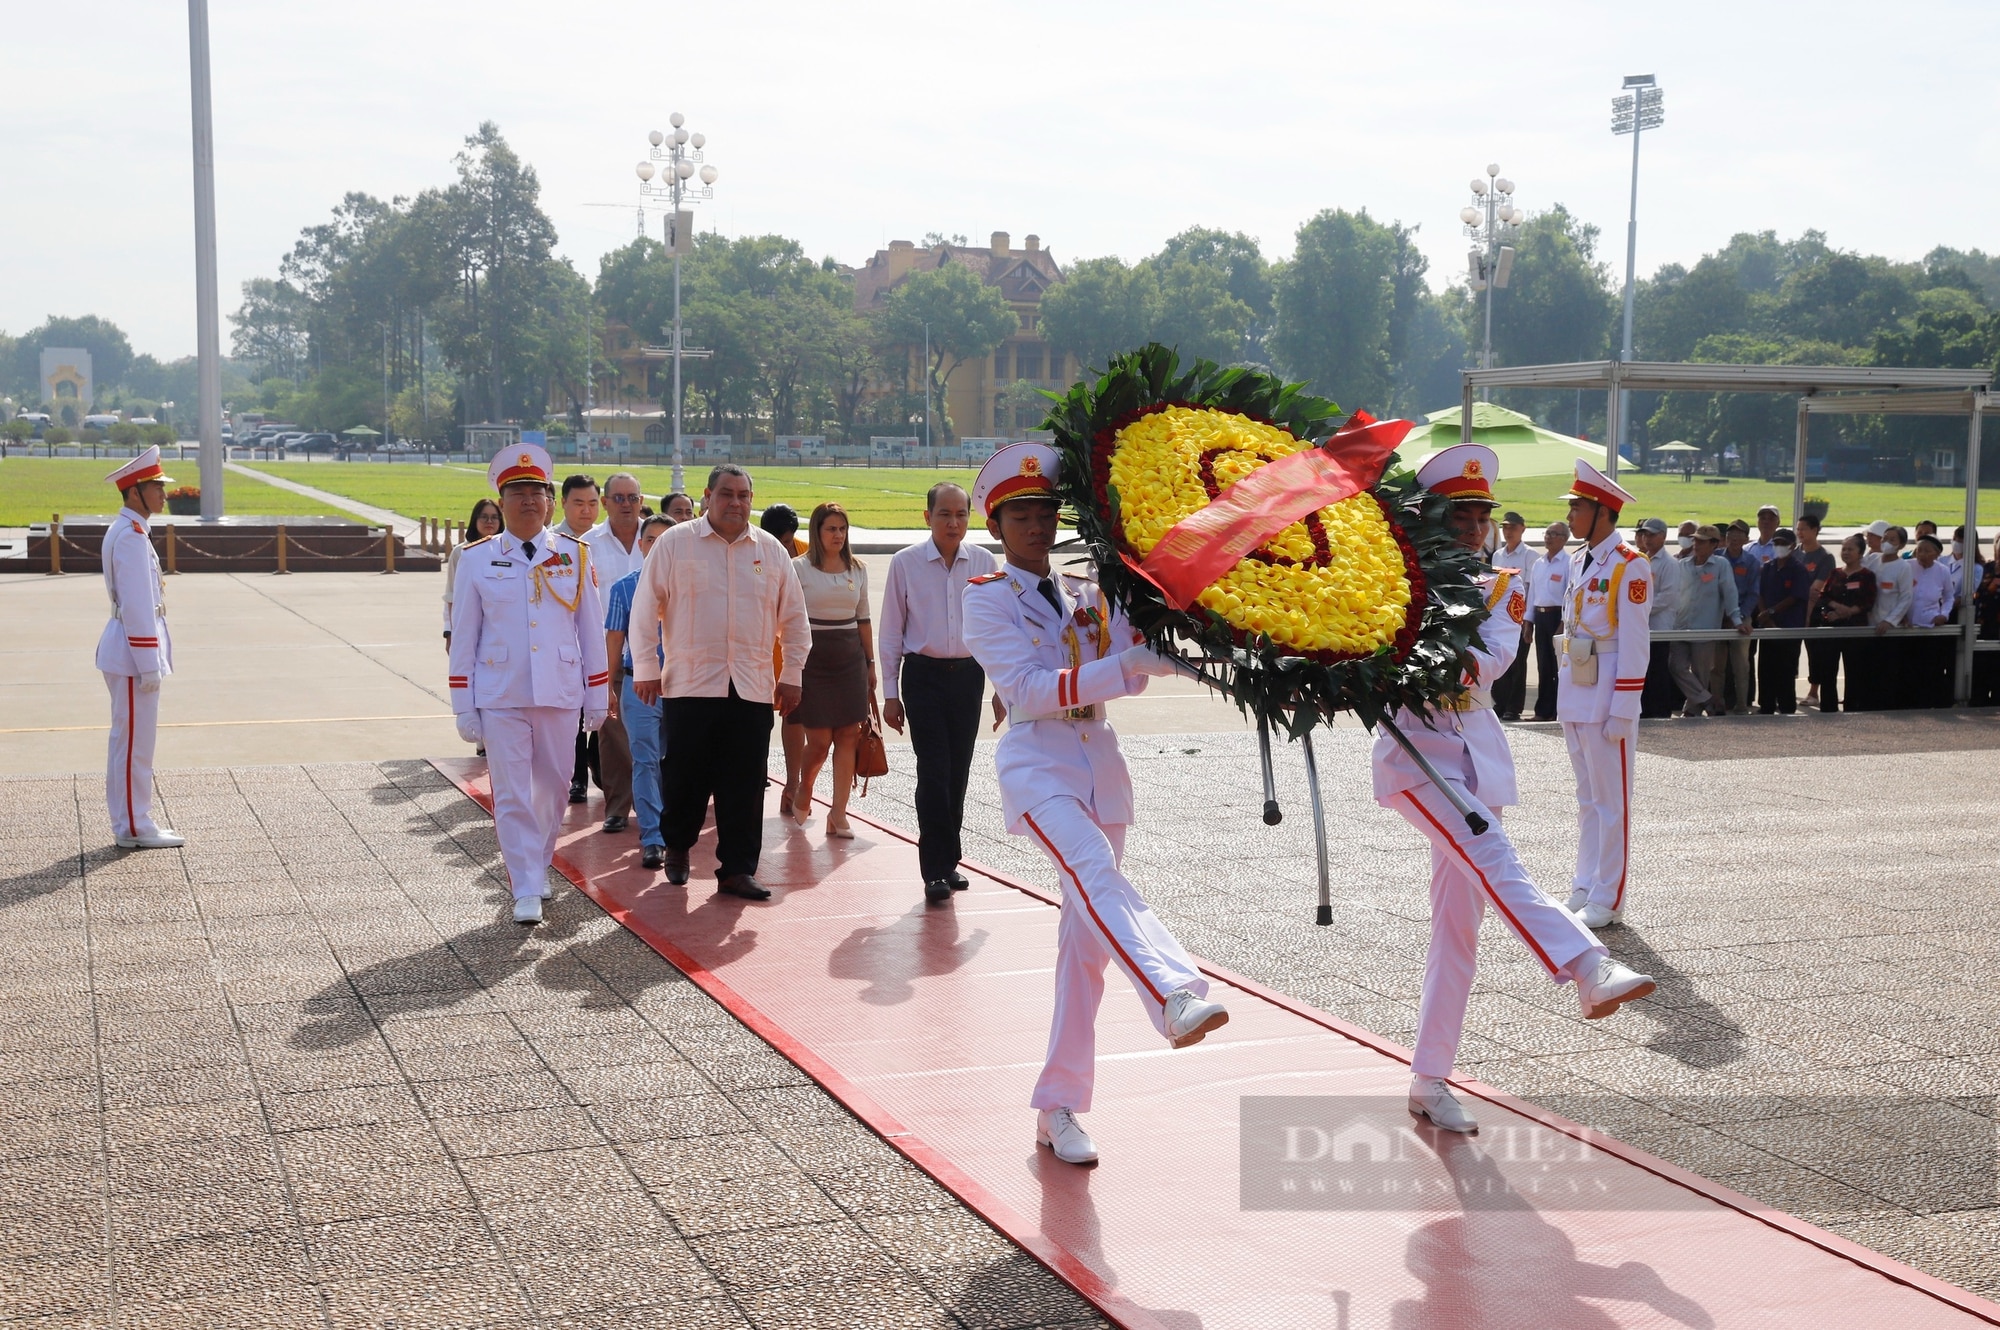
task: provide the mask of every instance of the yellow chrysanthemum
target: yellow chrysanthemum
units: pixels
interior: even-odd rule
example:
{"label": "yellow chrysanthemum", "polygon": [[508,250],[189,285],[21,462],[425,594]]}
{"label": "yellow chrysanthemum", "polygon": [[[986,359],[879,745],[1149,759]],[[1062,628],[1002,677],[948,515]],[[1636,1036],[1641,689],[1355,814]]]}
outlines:
{"label": "yellow chrysanthemum", "polygon": [[[1281,648],[1300,653],[1366,654],[1395,641],[1406,620],[1412,594],[1402,551],[1381,506],[1364,492],[1320,510],[1272,537],[1261,549],[1201,593],[1197,602],[1242,631],[1266,635]],[[1119,497],[1122,535],[1142,558],[1177,524],[1255,468],[1310,446],[1282,429],[1234,413],[1176,405],[1144,416],[1116,433],[1108,476]]]}

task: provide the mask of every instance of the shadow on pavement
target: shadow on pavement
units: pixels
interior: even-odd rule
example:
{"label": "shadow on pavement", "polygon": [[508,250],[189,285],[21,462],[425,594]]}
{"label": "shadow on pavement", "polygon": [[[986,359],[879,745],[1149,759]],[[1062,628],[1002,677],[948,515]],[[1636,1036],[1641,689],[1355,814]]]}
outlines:
{"label": "shadow on pavement", "polygon": [[954,973],[978,955],[989,935],[985,929],[976,929],[969,937],[961,938],[958,920],[953,909],[934,907],[920,900],[907,914],[885,927],[858,927],[836,946],[828,958],[828,974],[834,978],[868,982],[858,995],[863,1002],[881,1006],[898,1005],[914,997],[913,979]]}
{"label": "shadow on pavement", "polygon": [[1496,1164],[1473,1139],[1422,1125],[1415,1130],[1445,1166],[1459,1195],[1485,1196],[1484,1204],[1422,1227],[1410,1234],[1404,1265],[1425,1287],[1423,1298],[1395,1303],[1388,1321],[1393,1330],[1452,1330],[1475,1325],[1484,1330],[1612,1330],[1629,1323],[1584,1299],[1644,1304],[1658,1314],[1692,1330],[1712,1330],[1716,1321],[1697,1301],[1668,1287],[1655,1268],[1634,1260],[1612,1267],[1577,1260],[1573,1239],[1541,1218],[1530,1202],[1507,1185]]}
{"label": "shadow on pavement", "polygon": [[1605,930],[1600,936],[1614,958],[1642,973],[1651,975],[1659,982],[1659,994],[1632,1007],[1662,1028],[1645,1042],[1646,1047],[1694,1068],[1711,1069],[1729,1064],[1746,1055],[1746,1036],[1742,1028],[1717,1005],[1699,996],[1693,980],[1671,965],[1628,926]]}

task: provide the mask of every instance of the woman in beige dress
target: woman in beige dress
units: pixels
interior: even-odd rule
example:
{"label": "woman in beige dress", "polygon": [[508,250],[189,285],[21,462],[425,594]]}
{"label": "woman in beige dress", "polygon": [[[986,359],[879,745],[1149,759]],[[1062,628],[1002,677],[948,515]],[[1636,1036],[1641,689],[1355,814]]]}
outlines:
{"label": "woman in beige dress", "polygon": [[820,769],[831,752],[833,763],[832,791],[826,831],[831,838],[852,839],[846,809],[853,782],[857,748],[876,683],[866,569],[848,548],[849,519],[840,504],[826,503],[813,509],[807,551],[794,562],[812,626],[812,647],[803,669],[800,703],[787,719],[804,730],[805,743],[794,814],[802,824],[809,817],[812,795]]}

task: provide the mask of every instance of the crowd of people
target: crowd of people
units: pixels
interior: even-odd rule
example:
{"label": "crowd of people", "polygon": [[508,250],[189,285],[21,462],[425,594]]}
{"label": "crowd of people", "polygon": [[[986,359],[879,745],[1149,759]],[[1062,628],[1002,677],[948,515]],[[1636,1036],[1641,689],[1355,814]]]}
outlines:
{"label": "crowd of people", "polygon": [[[769,894],[755,879],[770,728],[778,728],[786,769],[779,813],[801,827],[811,825],[822,774],[828,778],[824,828],[829,839],[853,839],[848,812],[863,735],[872,722],[909,732],[917,769],[920,852],[926,899],[939,903],[964,886],[959,835],[986,679],[962,640],[960,593],[967,581],[998,566],[991,552],[965,540],[971,514],[966,488],[942,481],[926,495],[928,538],[890,560],[879,634],[872,620],[869,567],[851,548],[849,515],[838,502],[817,505],[804,524],[789,504],[767,504],[751,527],[751,479],[741,468],[723,465],[712,473],[701,504],[677,491],[651,505],[630,473],[569,475],[560,484],[558,533],[587,546],[602,609],[608,680],[606,713],[599,724],[583,717],[573,743],[568,800],[586,803],[592,781],[604,792],[604,833],[638,832],[643,866],[685,882],[688,852],[714,799],[724,892],[760,900]],[[482,498],[466,524],[474,543],[497,538],[504,527],[500,504]],[[459,562],[470,543],[450,553],[444,589],[445,640],[450,649]],[[694,523],[647,587],[641,577],[656,541]],[[789,563],[789,578],[766,574]]]}
{"label": "crowd of people", "polygon": [[[1774,506],[1765,505],[1752,523],[1740,518],[1721,526],[1684,521],[1673,534],[1658,516],[1636,523],[1634,544],[1649,559],[1655,590],[1649,617],[1652,631],[1735,631],[1735,640],[1654,642],[1642,698],[1642,717],[1796,714],[1801,705],[1827,712],[1951,706],[1958,667],[1958,639],[1951,637],[1890,637],[1890,629],[1962,624],[1960,593],[1965,557],[1977,567],[1972,605],[1982,639],[2000,638],[2000,560],[1984,558],[1977,537],[1968,544],[1962,526],[1945,542],[1935,522],[1918,522],[1913,530],[1879,520],[1828,547],[1821,542],[1821,522],[1810,513],[1788,528]],[[1547,527],[1538,546],[1528,544],[1523,516],[1505,512],[1491,561],[1524,577],[1531,605],[1521,653],[1493,692],[1501,719],[1556,720],[1563,599],[1573,571],[1572,533],[1562,521]],[[2000,704],[2000,655],[1978,655],[1971,688],[1973,705]],[[1756,629],[1872,629],[1870,634],[1751,638]],[[1526,698],[1530,653],[1539,683],[1531,713]],[[1802,660],[1807,688],[1798,696]]]}

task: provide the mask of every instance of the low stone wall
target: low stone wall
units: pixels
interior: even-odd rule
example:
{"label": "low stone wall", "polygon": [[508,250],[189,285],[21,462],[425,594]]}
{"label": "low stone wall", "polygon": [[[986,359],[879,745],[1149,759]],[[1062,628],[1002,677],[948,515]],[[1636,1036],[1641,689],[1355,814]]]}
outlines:
{"label": "low stone wall", "polygon": [[[153,519],[150,539],[168,573],[386,571],[437,572],[444,562],[442,555],[411,546],[384,528],[326,518],[301,517],[279,520],[266,517],[226,518],[219,524],[167,517]],[[25,557],[0,559],[0,573],[101,573],[100,550],[110,516],[91,516],[64,520],[55,530],[45,523],[29,528]]]}

